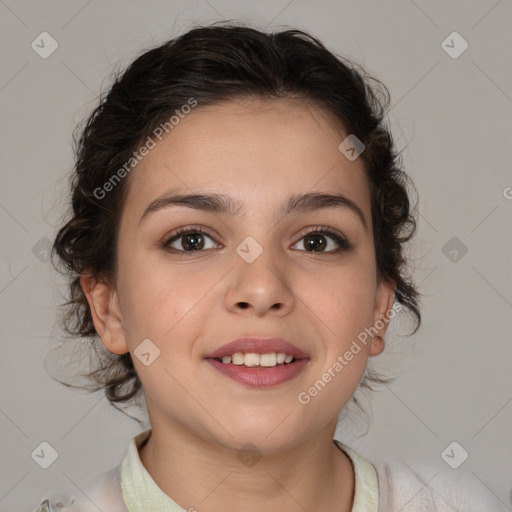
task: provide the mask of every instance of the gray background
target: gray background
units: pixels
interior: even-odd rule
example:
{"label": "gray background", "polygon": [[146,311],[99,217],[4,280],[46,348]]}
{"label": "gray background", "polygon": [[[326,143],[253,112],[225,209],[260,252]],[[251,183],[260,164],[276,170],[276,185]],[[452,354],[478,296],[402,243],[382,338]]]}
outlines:
{"label": "gray background", "polygon": [[[410,254],[414,256],[414,275],[424,296],[424,325],[416,336],[401,339],[408,326],[394,321],[389,338],[390,355],[382,356],[376,367],[400,378],[371,398],[373,416],[367,436],[358,436],[358,425],[340,437],[370,460],[398,458],[412,464],[426,464],[434,475],[439,469],[467,473],[477,489],[495,496],[496,510],[510,510],[512,393],[511,378],[512,279],[511,275],[512,149],[512,1],[337,1],[308,2],[304,0],[241,2],[230,0],[123,2],[77,1],[51,2],[0,0],[0,41],[3,55],[0,74],[1,186],[0,198],[1,254],[0,276],[1,344],[0,428],[2,433],[0,510],[12,510],[36,506],[50,489],[65,488],[77,493],[88,478],[119,463],[139,426],[109,406],[101,394],[90,395],[60,386],[49,377],[43,364],[45,354],[60,335],[55,326],[55,307],[65,289],[46,259],[47,238],[51,240],[66,206],[67,176],[72,165],[71,129],[91,111],[115,64],[129,62],[143,49],[182,33],[195,24],[235,18],[261,28],[301,28],[320,38],[332,50],[355,59],[388,86],[393,100],[389,120],[406,168],[419,189],[419,229]],[[448,467],[440,454],[454,440],[470,454],[457,471]],[[43,440],[53,445],[59,458],[45,471],[30,456]],[[44,60],[30,46],[43,30],[49,32],[60,46]],[[455,30],[470,44],[463,54],[454,59],[441,47],[444,40]],[[460,49],[457,41],[446,43]]]}

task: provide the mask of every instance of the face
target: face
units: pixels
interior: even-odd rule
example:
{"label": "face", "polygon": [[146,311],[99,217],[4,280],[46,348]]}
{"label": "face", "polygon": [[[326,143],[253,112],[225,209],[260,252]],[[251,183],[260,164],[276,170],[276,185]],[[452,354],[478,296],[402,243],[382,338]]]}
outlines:
{"label": "face", "polygon": [[[152,423],[185,430],[199,438],[237,449],[249,441],[263,452],[287,448],[327,431],[333,432],[338,414],[351,397],[362,376],[369,356],[379,354],[384,347],[379,339],[359,344],[360,350],[349,359],[344,356],[358,336],[392,306],[393,287],[377,280],[369,188],[361,159],[350,161],[337,148],[347,135],[326,112],[291,99],[269,100],[235,100],[211,107],[196,107],[133,169],[120,225],[118,244],[118,275],[114,286],[82,284],[91,304],[95,325],[105,346],[113,353],[130,352],[146,393],[148,410]],[[226,344],[241,337],[280,338],[296,347],[295,362],[268,367],[262,365],[276,363],[272,355],[260,358],[259,367],[220,362],[208,357]],[[181,194],[221,195],[233,202],[231,210],[214,208],[212,199],[178,204],[169,197]],[[293,201],[288,209],[290,198],[314,193],[343,196],[345,201]],[[271,345],[264,352],[294,351]],[[248,353],[261,341],[256,340],[242,351]]]}

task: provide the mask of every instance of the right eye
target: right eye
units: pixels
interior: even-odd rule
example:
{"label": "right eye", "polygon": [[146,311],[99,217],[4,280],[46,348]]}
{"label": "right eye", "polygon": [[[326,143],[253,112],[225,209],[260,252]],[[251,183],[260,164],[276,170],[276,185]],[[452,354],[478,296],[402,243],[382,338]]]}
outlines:
{"label": "right eye", "polygon": [[[206,233],[199,227],[197,228],[180,228],[169,237],[162,243],[162,247],[167,250],[179,252],[197,252],[206,249],[216,248],[216,243],[211,236]],[[205,247],[206,239],[210,239],[213,243],[213,247]]]}

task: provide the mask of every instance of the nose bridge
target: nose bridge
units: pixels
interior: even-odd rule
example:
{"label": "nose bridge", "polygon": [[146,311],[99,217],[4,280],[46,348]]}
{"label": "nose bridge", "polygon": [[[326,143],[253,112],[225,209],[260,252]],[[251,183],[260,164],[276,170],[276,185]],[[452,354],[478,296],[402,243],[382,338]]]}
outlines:
{"label": "nose bridge", "polygon": [[271,236],[260,235],[261,244],[252,236],[246,237],[236,248],[234,275],[234,280],[231,285],[228,295],[229,308],[243,308],[252,307],[260,314],[270,309],[287,309],[292,306],[293,296],[287,283],[287,279],[284,270],[282,257],[277,249],[270,246]]}
{"label": "nose bridge", "polygon": [[279,270],[278,251],[271,247],[270,242],[271,237],[267,235],[263,241],[260,234],[261,245],[252,235],[247,237],[237,246],[236,251],[237,255],[236,262],[236,267],[240,269],[240,273],[246,280],[255,281],[272,281],[278,279]]}

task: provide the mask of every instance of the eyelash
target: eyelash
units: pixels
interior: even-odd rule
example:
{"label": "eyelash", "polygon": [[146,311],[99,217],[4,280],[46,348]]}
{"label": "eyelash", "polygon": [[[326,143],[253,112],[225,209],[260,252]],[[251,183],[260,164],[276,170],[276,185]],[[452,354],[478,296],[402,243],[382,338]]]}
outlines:
{"label": "eyelash", "polygon": [[[300,252],[309,252],[313,254],[331,254],[345,252],[353,248],[352,244],[345,238],[337,233],[338,232],[327,226],[317,226],[312,230],[307,232],[302,235],[299,241],[307,236],[314,235],[324,235],[333,239],[339,246],[339,248],[331,251],[311,251],[303,250]],[[203,230],[201,226],[193,227],[181,227],[163,240],[161,244],[162,249],[171,252],[185,254],[192,254],[198,252],[203,252],[206,250],[190,251],[186,251],[168,247],[171,243],[183,236],[190,234],[198,234],[205,235],[213,240],[213,238],[210,234]]]}

